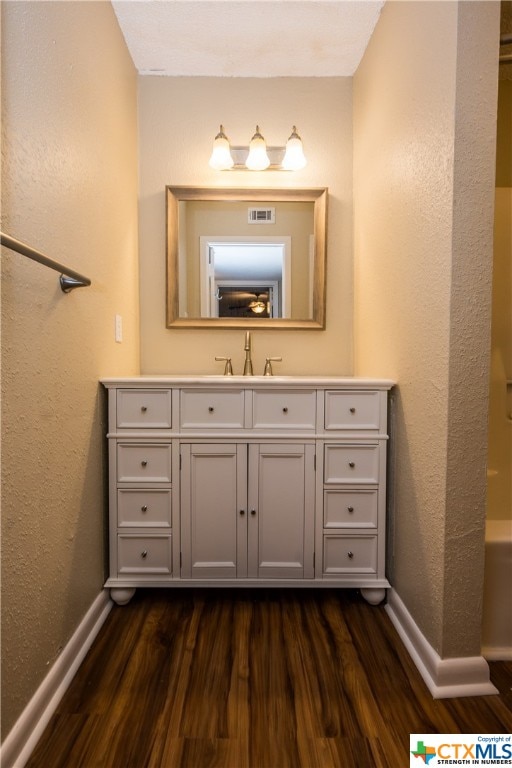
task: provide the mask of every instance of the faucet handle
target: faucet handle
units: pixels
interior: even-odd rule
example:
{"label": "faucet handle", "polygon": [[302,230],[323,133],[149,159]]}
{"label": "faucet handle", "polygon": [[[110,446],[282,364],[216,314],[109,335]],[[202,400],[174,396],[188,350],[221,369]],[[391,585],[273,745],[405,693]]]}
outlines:
{"label": "faucet handle", "polygon": [[233,371],[231,359],[230,357],[224,357],[216,356],[215,359],[217,361],[225,361],[225,365],[224,374],[228,376],[233,375]]}
{"label": "faucet handle", "polygon": [[282,361],[282,357],[267,357],[266,360],[264,370],[264,376],[272,376],[273,374],[271,362],[278,362]]}

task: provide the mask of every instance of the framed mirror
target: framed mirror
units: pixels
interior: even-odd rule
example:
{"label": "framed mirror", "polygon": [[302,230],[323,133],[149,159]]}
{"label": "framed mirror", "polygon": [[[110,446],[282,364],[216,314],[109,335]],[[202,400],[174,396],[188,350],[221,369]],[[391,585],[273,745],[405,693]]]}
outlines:
{"label": "framed mirror", "polygon": [[300,329],[325,329],[325,288],[326,266],[327,189],[229,189],[167,186],[166,190],[167,204],[167,328]]}

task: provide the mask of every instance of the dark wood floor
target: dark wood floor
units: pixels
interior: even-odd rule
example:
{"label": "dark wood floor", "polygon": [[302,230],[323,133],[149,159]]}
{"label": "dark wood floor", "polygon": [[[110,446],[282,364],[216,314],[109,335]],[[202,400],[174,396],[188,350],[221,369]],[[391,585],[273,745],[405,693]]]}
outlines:
{"label": "dark wood floor", "polygon": [[503,733],[512,730],[512,663],[492,663],[492,678],[501,695],[433,701],[382,607],[371,607],[353,590],[239,590],[139,590],[129,605],[114,608],[27,764],[29,768],[404,768],[409,765],[409,733]]}

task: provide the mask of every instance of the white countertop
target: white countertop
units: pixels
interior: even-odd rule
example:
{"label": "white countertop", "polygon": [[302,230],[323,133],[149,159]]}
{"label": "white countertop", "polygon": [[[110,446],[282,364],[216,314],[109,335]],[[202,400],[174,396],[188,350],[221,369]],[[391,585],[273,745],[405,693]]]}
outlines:
{"label": "white countertop", "polygon": [[285,376],[277,375],[269,376],[255,375],[251,376],[235,375],[230,376],[222,375],[202,375],[198,374],[188,375],[172,374],[174,375],[157,375],[122,377],[107,377],[100,380],[105,387],[136,387],[145,386],[149,387],[176,386],[202,386],[243,387],[247,388],[262,387],[280,387],[284,386],[293,388],[306,387],[324,388],[339,387],[350,389],[390,389],[397,383],[388,379],[357,377],[318,376]]}

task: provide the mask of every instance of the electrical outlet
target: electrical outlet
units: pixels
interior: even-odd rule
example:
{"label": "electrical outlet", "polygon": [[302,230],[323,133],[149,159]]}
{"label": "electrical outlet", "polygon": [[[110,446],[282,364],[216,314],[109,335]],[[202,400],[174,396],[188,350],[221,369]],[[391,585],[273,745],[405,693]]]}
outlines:
{"label": "electrical outlet", "polygon": [[115,341],[119,343],[123,342],[122,341],[122,316],[117,314],[115,316]]}

